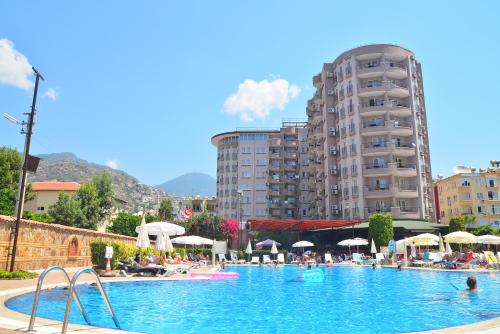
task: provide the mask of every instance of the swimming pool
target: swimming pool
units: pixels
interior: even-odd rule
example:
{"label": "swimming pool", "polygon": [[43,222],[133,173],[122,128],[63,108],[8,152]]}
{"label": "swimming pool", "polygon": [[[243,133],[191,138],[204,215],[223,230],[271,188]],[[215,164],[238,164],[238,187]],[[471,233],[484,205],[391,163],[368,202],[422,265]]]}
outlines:
{"label": "swimming pool", "polygon": [[[456,290],[450,283],[464,289],[468,273],[407,270],[399,271],[388,268],[374,270],[369,267],[345,267],[321,268],[326,276],[323,282],[301,282],[293,279],[301,273],[298,267],[286,266],[281,268],[231,267],[230,270],[240,272],[240,278],[231,280],[165,281],[138,281],[105,283],[104,287],[124,330],[158,334],[163,333],[308,333],[397,333],[435,329],[480,321],[499,316],[500,308],[500,275],[493,273],[477,274],[480,293],[465,294]],[[96,288],[85,284],[78,287],[79,295],[89,314],[93,325],[115,328]],[[38,316],[51,319],[62,320],[64,312],[67,291],[57,288],[41,294]],[[34,293],[30,293],[12,298],[6,302],[7,307],[30,315]],[[70,319],[72,323],[86,324],[74,304]]]}

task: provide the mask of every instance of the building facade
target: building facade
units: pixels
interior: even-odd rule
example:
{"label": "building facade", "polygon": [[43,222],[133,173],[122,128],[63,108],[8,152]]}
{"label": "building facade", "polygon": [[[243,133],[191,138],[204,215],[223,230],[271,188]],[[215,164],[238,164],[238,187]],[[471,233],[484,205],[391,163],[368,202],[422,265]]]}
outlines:
{"label": "building facade", "polygon": [[487,168],[480,168],[478,173],[474,168],[462,168],[458,170],[456,174],[447,178],[436,180],[435,187],[438,198],[436,198],[436,208],[440,208],[436,213],[436,219],[443,224],[448,224],[451,217],[470,215],[474,216],[476,221],[476,226],[489,225],[493,227],[500,227],[500,200],[499,196],[500,168],[500,161],[491,161],[491,167]]}
{"label": "building facade", "polygon": [[434,219],[433,204],[433,193],[422,74],[420,65],[411,51],[397,46],[381,44],[359,47],[343,53],[331,63],[324,64],[322,72],[312,78],[317,92],[307,104],[309,152],[312,158],[309,168],[310,186],[315,190],[312,207],[314,219],[366,219],[369,215],[380,212],[390,212],[395,219]]}
{"label": "building facade", "polygon": [[183,220],[183,213],[185,209],[189,209],[193,211],[193,215],[197,215],[205,212],[211,214],[217,214],[217,197],[195,196],[168,196],[164,198],[170,199],[172,204],[174,216],[175,220]]}
{"label": "building facade", "polygon": [[226,218],[231,217],[246,221],[251,218],[298,218],[301,212],[308,209],[307,204],[301,202],[300,173],[305,173],[305,162],[300,160],[300,150],[307,150],[307,128],[305,122],[297,121],[284,121],[280,129],[258,130],[254,131],[246,130],[230,132],[218,134],[212,137],[212,144],[217,147],[217,193],[219,213]]}
{"label": "building facade", "polygon": [[54,204],[58,201],[59,193],[63,192],[71,196],[75,195],[80,188],[80,184],[76,182],[68,182],[50,181],[45,182],[32,182],[31,185],[32,189],[35,194],[35,198],[32,200],[26,202],[23,209],[38,213],[47,213],[50,206]]}

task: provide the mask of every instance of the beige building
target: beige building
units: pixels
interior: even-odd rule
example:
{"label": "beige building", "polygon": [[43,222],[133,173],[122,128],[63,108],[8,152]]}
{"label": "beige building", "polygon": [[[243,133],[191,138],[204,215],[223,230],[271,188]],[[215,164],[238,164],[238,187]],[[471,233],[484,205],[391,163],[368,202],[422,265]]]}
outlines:
{"label": "beige building", "polygon": [[311,154],[311,163],[309,167],[309,188],[314,190],[311,207],[315,219],[366,219],[369,215],[379,212],[390,212],[397,219],[434,219],[432,182],[421,66],[411,51],[395,45],[378,44],[359,47],[345,52],[330,63],[324,64],[321,72],[312,79],[317,92],[307,104],[309,154]]}
{"label": "beige building", "polygon": [[218,209],[221,216],[237,218],[241,221],[246,221],[251,218],[298,218],[308,214],[309,209],[301,190],[301,173],[305,173],[306,158],[301,160],[301,152],[307,153],[307,132],[306,123],[302,121],[284,121],[281,128],[277,129],[250,131],[246,130],[222,133],[212,137],[212,144],[217,147],[217,187]]}
{"label": "beige building", "polygon": [[451,217],[467,215],[473,215],[476,219],[476,225],[489,225],[493,227],[500,227],[500,202],[499,193],[500,171],[500,161],[491,161],[491,167],[487,168],[480,168],[478,173],[474,168],[459,167],[455,169],[456,174],[447,178],[437,180],[435,183],[436,203],[436,219],[443,224],[448,224]]}
{"label": "beige building", "polygon": [[186,209],[192,210],[194,215],[201,214],[199,213],[206,212],[212,214],[217,214],[217,197],[195,196],[168,196],[172,203],[174,215],[174,219],[178,220],[182,219],[182,212]]}
{"label": "beige building", "polygon": [[35,198],[33,200],[26,202],[23,209],[38,213],[46,213],[51,205],[55,204],[58,200],[59,193],[63,192],[71,196],[75,194],[80,188],[80,184],[76,182],[67,182],[50,181],[46,182],[32,182],[31,187],[35,194]]}

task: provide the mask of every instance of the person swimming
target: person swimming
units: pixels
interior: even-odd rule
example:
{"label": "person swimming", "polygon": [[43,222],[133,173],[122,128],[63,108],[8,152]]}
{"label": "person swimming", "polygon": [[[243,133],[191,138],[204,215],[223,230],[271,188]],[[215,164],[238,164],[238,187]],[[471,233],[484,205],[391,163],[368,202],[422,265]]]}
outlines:
{"label": "person swimming", "polygon": [[467,291],[468,290],[470,292],[476,292],[480,291],[477,288],[477,281],[476,277],[471,275],[471,276],[468,277],[466,283],[468,287]]}

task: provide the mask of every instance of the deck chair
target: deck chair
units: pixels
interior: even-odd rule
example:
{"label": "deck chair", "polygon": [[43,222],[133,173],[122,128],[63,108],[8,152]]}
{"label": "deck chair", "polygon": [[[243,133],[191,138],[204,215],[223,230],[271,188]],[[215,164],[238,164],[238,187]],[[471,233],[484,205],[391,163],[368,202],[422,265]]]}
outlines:
{"label": "deck chair", "polygon": [[485,260],[488,262],[488,265],[496,269],[499,269],[500,267],[498,259],[496,257],[492,251],[484,251]]}
{"label": "deck chair", "polygon": [[354,263],[359,264],[363,264],[364,260],[363,262],[362,255],[359,253],[353,253],[352,256],[352,260],[350,260]]}
{"label": "deck chair", "polygon": [[282,253],[278,253],[277,256],[277,262],[280,263],[284,264],[285,262],[284,254]]}
{"label": "deck chair", "polygon": [[231,263],[238,264],[244,264],[245,262],[245,260],[242,260],[238,259],[237,253],[236,252],[232,252],[230,253],[231,257]]}
{"label": "deck chair", "polygon": [[329,262],[333,263],[333,261],[331,253],[325,253],[324,256],[324,261],[325,263]]}
{"label": "deck chair", "polygon": [[384,254],[382,253],[376,253],[375,257],[375,261],[379,263],[385,260]]}
{"label": "deck chair", "polygon": [[272,262],[270,256],[271,255],[263,255],[263,261],[261,261],[265,264],[267,264]]}
{"label": "deck chair", "polygon": [[219,262],[225,261],[226,262],[230,262],[226,259],[225,254],[218,254]]}
{"label": "deck chair", "polygon": [[253,264],[259,264],[260,262],[259,256],[253,256],[251,259],[250,263]]}

